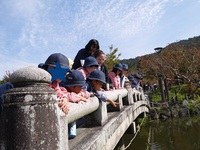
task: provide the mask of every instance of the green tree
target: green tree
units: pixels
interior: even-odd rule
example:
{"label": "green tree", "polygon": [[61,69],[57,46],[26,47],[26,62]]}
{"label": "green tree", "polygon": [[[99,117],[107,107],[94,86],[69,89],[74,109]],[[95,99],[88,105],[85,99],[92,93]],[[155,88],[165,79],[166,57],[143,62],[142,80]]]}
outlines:
{"label": "green tree", "polygon": [[120,61],[119,57],[121,56],[121,53],[117,54],[118,50],[118,48],[115,48],[114,50],[113,45],[111,45],[110,47],[109,45],[110,53],[106,54],[106,57],[105,64],[108,69],[108,71],[111,71],[114,65]]}
{"label": "green tree", "polygon": [[2,84],[9,81],[10,75],[11,75],[10,71],[6,71],[6,73],[0,81],[0,84]]}

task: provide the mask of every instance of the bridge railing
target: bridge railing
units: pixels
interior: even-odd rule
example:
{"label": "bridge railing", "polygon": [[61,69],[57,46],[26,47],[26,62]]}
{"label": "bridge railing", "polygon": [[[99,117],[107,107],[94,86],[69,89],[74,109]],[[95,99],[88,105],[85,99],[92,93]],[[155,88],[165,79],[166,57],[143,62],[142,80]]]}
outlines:
{"label": "bridge railing", "polygon": [[[91,118],[93,119],[93,124],[96,125],[103,125],[106,121],[108,117],[106,113],[110,110],[107,110],[108,101],[107,103],[100,101],[95,97],[91,97],[86,101],[88,102],[70,103],[69,104],[69,108],[70,108],[68,116],[68,123],[70,123],[87,115],[90,114],[91,114],[96,117]],[[127,84],[126,88],[119,89],[110,91],[105,91],[105,93],[109,99],[113,99],[112,100],[120,103],[121,104],[117,107],[116,108],[112,108],[112,111],[120,111],[123,107],[124,105],[128,105],[133,104],[133,103],[144,99],[145,98],[142,91],[141,92],[137,90],[133,89],[128,85]],[[63,115],[65,115],[64,112]]]}
{"label": "bridge railing", "polygon": [[[86,116],[92,120],[92,125],[103,125],[107,121],[108,117],[107,103],[98,100],[97,97],[92,97],[87,100],[87,102],[69,103],[69,114],[65,115],[60,109],[57,104],[56,92],[48,87],[51,77],[47,72],[43,70],[36,67],[27,67],[19,70],[13,73],[10,79],[13,84],[15,88],[8,91],[5,95],[5,101],[3,105],[3,111],[0,118],[1,119],[0,128],[1,126],[0,145],[1,149],[49,149],[51,146],[51,149],[68,149],[68,139],[67,141],[68,133],[67,124]],[[136,102],[142,100],[146,100],[143,93],[133,89],[127,84],[126,88],[110,91],[106,91],[108,98],[118,102],[121,104],[113,111],[120,111],[124,105],[130,105]],[[38,141],[40,142],[38,145]]]}

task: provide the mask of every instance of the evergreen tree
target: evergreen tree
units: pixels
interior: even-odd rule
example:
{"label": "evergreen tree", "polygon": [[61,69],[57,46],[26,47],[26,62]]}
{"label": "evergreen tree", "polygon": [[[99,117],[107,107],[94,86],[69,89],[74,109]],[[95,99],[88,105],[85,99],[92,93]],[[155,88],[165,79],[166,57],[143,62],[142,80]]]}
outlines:
{"label": "evergreen tree", "polygon": [[109,45],[110,53],[106,54],[106,57],[105,64],[108,69],[108,71],[111,71],[114,65],[120,61],[119,57],[121,56],[121,53],[117,54],[118,50],[118,48],[115,48],[114,50],[113,45],[111,45],[110,47]]}

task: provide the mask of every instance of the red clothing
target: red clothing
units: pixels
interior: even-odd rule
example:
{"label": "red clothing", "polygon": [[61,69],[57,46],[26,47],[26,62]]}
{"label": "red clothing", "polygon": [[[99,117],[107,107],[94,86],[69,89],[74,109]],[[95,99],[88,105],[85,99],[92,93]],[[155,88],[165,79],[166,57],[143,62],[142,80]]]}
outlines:
{"label": "red clothing", "polygon": [[111,80],[112,81],[113,89],[117,89],[121,88],[120,83],[120,78],[118,74],[117,76],[114,72],[110,72],[108,75],[108,76]]}

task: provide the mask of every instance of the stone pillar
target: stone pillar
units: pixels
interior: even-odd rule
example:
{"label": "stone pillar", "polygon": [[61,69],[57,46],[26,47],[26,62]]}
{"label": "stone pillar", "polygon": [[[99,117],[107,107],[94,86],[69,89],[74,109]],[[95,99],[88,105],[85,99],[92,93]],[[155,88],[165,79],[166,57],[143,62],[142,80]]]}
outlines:
{"label": "stone pillar", "polygon": [[125,145],[123,135],[121,138],[114,149],[115,150],[125,150]]}
{"label": "stone pillar", "polygon": [[0,149],[13,149],[17,150],[28,149],[38,149],[59,150],[68,149],[68,134],[67,119],[66,115],[62,118],[60,117],[62,112],[58,107],[56,94],[54,90],[48,87],[51,79],[51,75],[44,70],[36,67],[27,67],[18,70],[13,73],[10,78],[11,83],[14,85],[14,88],[6,92],[4,96],[4,101],[2,114],[1,119],[1,129],[2,131],[0,137]]}
{"label": "stone pillar", "polygon": [[127,96],[123,98],[123,104],[125,105],[129,105],[134,104],[133,95],[133,91],[130,85],[131,84],[126,84],[128,85],[124,84],[126,85],[125,88],[126,88],[128,92]]}
{"label": "stone pillar", "polygon": [[137,102],[137,96],[136,95],[137,93],[133,91],[133,101],[136,102]]}
{"label": "stone pillar", "polygon": [[97,110],[92,114],[94,118],[95,122],[94,124],[96,125],[100,125],[100,126],[104,125],[108,118],[107,111],[107,103],[102,101],[100,101],[99,104],[99,106]]}
{"label": "stone pillar", "polygon": [[136,132],[136,126],[135,122],[132,122],[126,131],[126,134],[135,134]]}

